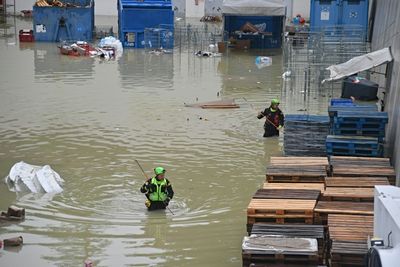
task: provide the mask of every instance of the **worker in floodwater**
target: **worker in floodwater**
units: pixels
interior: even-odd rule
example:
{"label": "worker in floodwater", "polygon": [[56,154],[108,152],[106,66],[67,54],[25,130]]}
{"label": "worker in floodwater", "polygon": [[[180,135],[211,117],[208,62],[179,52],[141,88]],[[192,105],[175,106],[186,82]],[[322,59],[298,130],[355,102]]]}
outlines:
{"label": "worker in floodwater", "polygon": [[174,192],[171,184],[169,180],[165,178],[165,174],[166,170],[162,167],[157,167],[154,169],[155,177],[148,179],[139,190],[146,195],[147,199],[145,203],[146,207],[150,210],[164,209],[168,206],[170,201],[174,197]]}
{"label": "worker in floodwater", "polygon": [[284,122],[284,117],[283,112],[279,109],[279,105],[280,103],[278,99],[272,99],[271,101],[271,105],[263,111],[260,112],[257,116],[258,119],[262,119],[264,116],[266,119],[264,126],[264,135],[262,136],[266,137],[279,136],[279,131],[283,128]]}

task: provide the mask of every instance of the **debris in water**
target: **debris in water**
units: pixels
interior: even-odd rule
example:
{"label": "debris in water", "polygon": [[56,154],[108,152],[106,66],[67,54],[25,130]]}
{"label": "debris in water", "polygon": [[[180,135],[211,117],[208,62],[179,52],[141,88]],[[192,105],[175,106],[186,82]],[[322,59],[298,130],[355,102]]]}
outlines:
{"label": "debris in water", "polygon": [[34,193],[59,193],[63,191],[62,186],[64,181],[57,172],[54,171],[49,165],[41,166],[32,165],[22,161],[13,165],[8,176],[5,179],[8,185],[10,190],[17,192],[26,190],[26,189]]}

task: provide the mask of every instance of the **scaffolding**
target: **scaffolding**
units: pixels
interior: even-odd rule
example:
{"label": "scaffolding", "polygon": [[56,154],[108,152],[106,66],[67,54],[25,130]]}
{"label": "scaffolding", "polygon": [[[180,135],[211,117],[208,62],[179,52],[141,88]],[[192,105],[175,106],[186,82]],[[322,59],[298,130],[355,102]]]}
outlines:
{"label": "scaffolding", "polygon": [[[0,0],[0,37],[9,37],[16,36],[16,11],[15,0]],[[10,15],[13,15],[13,19],[9,19]],[[12,12],[10,12],[10,9],[12,9]]]}

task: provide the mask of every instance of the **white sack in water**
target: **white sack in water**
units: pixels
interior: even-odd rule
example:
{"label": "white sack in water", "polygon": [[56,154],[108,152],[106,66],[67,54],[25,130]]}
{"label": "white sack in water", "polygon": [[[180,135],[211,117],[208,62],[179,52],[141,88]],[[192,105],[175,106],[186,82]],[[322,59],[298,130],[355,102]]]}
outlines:
{"label": "white sack in water", "polygon": [[63,192],[62,185],[64,181],[57,172],[51,169],[50,165],[40,166],[32,165],[22,161],[13,165],[8,176],[6,177],[6,181],[10,187],[10,189],[17,192],[24,191],[26,187],[30,191],[34,193],[58,193]]}

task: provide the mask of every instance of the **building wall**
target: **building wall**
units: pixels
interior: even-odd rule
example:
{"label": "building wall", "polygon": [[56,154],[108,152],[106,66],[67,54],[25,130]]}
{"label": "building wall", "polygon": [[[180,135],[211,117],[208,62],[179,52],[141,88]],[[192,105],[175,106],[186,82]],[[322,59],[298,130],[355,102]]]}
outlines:
{"label": "building wall", "polygon": [[[400,4],[400,0],[374,0],[376,3],[376,9],[372,40],[371,41],[371,47],[373,51],[386,47],[391,47],[391,51],[394,58],[390,80],[383,98],[384,104],[384,110],[388,112],[389,118],[389,122],[386,129],[386,139],[387,143],[385,147],[388,155],[392,157],[392,163],[396,169],[397,177],[397,185],[399,185],[400,169],[400,85]],[[378,79],[380,85],[385,85],[385,79],[383,75],[379,75]],[[385,71],[385,67],[381,67],[381,72]]]}

